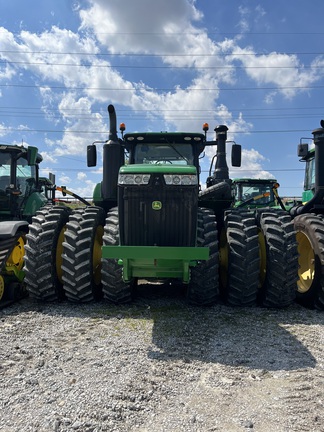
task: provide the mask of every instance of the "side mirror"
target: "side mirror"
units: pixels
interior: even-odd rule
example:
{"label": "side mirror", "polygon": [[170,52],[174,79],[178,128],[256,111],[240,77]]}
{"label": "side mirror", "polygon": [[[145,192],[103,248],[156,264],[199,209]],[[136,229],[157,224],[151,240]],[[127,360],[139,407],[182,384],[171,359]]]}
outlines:
{"label": "side mirror", "polygon": [[97,162],[97,155],[96,146],[93,144],[87,146],[87,166],[90,167],[96,166]]}
{"label": "side mirror", "polygon": [[298,145],[298,157],[303,157],[307,156],[308,152],[308,144],[306,143],[302,143]]}
{"label": "side mirror", "polygon": [[33,166],[36,165],[37,158],[38,152],[38,148],[33,146],[28,146],[27,151],[27,162],[29,166]]}
{"label": "side mirror", "polygon": [[231,157],[231,162],[233,167],[240,167],[241,165],[241,145],[237,144],[233,144],[232,148]]}
{"label": "side mirror", "polygon": [[54,186],[56,181],[55,177],[55,174],[54,174],[50,172],[49,175],[49,179]]}

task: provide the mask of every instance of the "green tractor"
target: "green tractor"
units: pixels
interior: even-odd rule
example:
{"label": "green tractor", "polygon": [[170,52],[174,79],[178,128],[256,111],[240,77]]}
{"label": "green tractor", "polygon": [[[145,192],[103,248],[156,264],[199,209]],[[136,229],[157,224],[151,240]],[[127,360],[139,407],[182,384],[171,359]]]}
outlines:
{"label": "green tractor", "polygon": [[[298,262],[296,237],[289,214],[270,209],[253,210],[233,208],[232,184],[226,159],[227,126],[222,125],[215,128],[215,140],[207,141],[208,124],[203,125],[204,133],[188,132],[147,132],[125,133],[125,124],[120,125],[121,138],[117,133],[117,122],[115,108],[109,104],[108,109],[110,124],[109,139],[103,142],[103,180],[95,186],[92,206],[73,210],[65,226],[62,244],[62,263],[54,256],[55,269],[44,262],[51,253],[51,245],[45,242],[44,226],[35,221],[29,230],[35,234],[33,239],[28,235],[26,251],[26,264],[31,259],[33,267],[26,266],[26,277],[30,294],[41,300],[55,300],[65,297],[74,302],[85,302],[103,298],[114,303],[131,302],[138,280],[159,281],[184,285],[189,303],[196,305],[210,305],[220,300],[232,305],[249,306],[258,304],[269,307],[286,307],[295,300]],[[216,147],[205,189],[200,186],[200,161],[207,146]],[[93,168],[97,163],[96,142],[87,147],[87,165]],[[241,147],[235,144],[232,148],[232,166],[241,166]],[[62,286],[44,285],[43,280],[50,280],[51,271],[61,275]],[[42,254],[37,253],[38,247]]]}
{"label": "green tractor", "polygon": [[32,146],[26,148],[22,146],[0,144],[0,151],[0,299],[2,303],[14,300],[25,294],[22,284],[24,274],[23,269],[26,238],[29,224],[38,209],[46,205],[48,201],[48,197],[52,188],[51,182],[47,183],[39,177],[39,164],[42,160],[37,148]]}
{"label": "green tractor", "polygon": [[304,190],[302,196],[302,203],[292,208],[289,212],[293,218],[298,243],[299,259],[299,276],[297,284],[298,288],[297,295],[297,300],[303,305],[311,308],[324,309],[324,172],[323,168],[324,154],[324,122],[322,119],[320,128],[313,130],[313,136],[314,148],[309,149],[307,143],[300,143],[298,146],[298,155],[301,161],[306,163],[305,169],[304,186]]}
{"label": "green tractor", "polygon": [[246,207],[247,208],[253,208],[275,207],[279,208],[281,200],[278,196],[277,190],[279,185],[276,179],[263,179],[241,178],[235,178],[232,183],[233,185],[233,192],[234,198],[233,207],[238,208]]}

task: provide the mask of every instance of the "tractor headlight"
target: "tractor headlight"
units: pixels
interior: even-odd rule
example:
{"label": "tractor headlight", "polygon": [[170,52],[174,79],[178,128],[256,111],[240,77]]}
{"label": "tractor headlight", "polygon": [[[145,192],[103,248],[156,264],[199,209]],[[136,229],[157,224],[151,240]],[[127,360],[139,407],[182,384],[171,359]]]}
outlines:
{"label": "tractor headlight", "polygon": [[150,175],[148,174],[119,174],[118,180],[118,184],[125,185],[135,185],[133,184],[139,185],[144,184],[148,184],[150,179]]}
{"label": "tractor headlight", "polygon": [[196,185],[198,184],[198,180],[197,175],[190,175],[170,174],[165,174],[164,177],[165,183],[168,185]]}

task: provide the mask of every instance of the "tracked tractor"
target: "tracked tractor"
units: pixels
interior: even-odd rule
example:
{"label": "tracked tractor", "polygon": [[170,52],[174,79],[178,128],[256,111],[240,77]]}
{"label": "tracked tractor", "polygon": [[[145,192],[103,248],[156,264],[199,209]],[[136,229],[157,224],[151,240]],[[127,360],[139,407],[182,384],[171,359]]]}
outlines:
{"label": "tracked tractor", "polygon": [[[103,298],[115,303],[131,302],[138,281],[167,281],[170,285],[181,283],[185,287],[188,301],[195,305],[210,305],[220,300],[232,305],[282,307],[290,305],[295,299],[298,261],[295,235],[290,217],[269,209],[257,211],[246,209],[233,209],[232,183],[226,157],[227,127],[222,125],[215,128],[215,138],[209,141],[207,137],[208,125],[203,125],[203,132],[143,132],[125,133],[125,124],[120,125],[120,137],[117,133],[117,121],[114,106],[108,105],[110,127],[108,140],[103,141],[103,180],[95,186],[92,205],[72,212],[66,225],[62,245],[62,291],[56,291],[48,286],[44,292],[42,283],[37,283],[40,278],[45,278],[43,270],[37,273],[41,258],[36,253],[36,242],[45,255],[50,253],[50,246],[42,239],[43,229],[36,221],[29,230],[35,232],[35,245],[31,245],[31,236],[27,242],[27,261],[33,249],[34,266],[25,276],[34,283],[33,295],[40,299],[53,300],[62,295],[75,302],[85,302]],[[204,188],[200,184],[200,161],[207,146],[212,146],[217,151],[211,162],[211,169]],[[97,166],[97,147],[98,141],[87,147],[87,167]],[[241,161],[241,147],[235,143],[232,147],[232,166],[239,166]],[[36,228],[40,231],[37,237]]]}
{"label": "tracked tractor", "polygon": [[294,224],[297,234],[299,257],[299,273],[297,298],[300,303],[308,307],[321,309],[324,310],[324,168],[324,122],[322,119],[320,128],[312,130],[314,147],[309,149],[307,143],[303,143],[303,138],[298,146],[298,155],[301,161],[305,163],[304,191],[302,195],[302,203],[292,208],[290,213],[294,220]]}
{"label": "tracked tractor", "polygon": [[39,164],[42,160],[37,148],[32,146],[26,148],[22,146],[0,144],[0,149],[0,299],[2,302],[15,300],[25,294],[22,283],[24,275],[23,269],[24,259],[24,251],[29,224],[38,209],[46,205],[48,201],[46,195],[50,190],[52,186],[51,182],[46,183],[44,179],[39,179]]}

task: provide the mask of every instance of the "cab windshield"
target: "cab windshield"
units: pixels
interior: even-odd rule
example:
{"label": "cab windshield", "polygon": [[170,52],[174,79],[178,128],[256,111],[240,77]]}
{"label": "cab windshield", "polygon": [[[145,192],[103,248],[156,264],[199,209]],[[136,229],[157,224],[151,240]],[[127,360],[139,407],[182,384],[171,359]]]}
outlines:
{"label": "cab windshield", "polygon": [[[270,185],[262,184],[251,184],[251,183],[247,185],[242,185],[241,190],[241,196],[240,200],[242,201],[246,201],[252,199],[256,197],[260,197],[257,201],[258,204],[263,204],[265,205],[270,203],[274,200],[274,196],[272,188]],[[269,196],[261,196],[266,193],[269,193]]]}
{"label": "cab windshield", "polygon": [[[21,187],[20,188],[23,193],[25,188],[26,183],[26,179],[35,178],[36,174],[36,170],[35,166],[28,166],[26,158],[20,158],[17,160],[16,175],[17,183],[17,187]],[[10,186],[11,166],[11,153],[2,152],[0,155],[0,189],[5,190]]]}
{"label": "cab windshield", "polygon": [[168,143],[158,144],[150,144],[144,143],[142,144],[137,144],[135,148],[135,154],[134,160],[135,164],[170,164],[193,165],[193,152],[191,144],[172,144]]}

